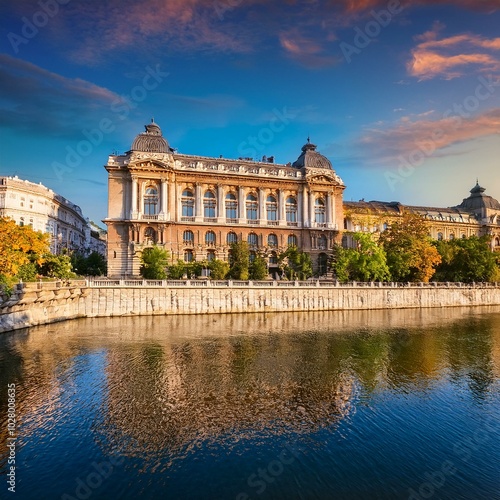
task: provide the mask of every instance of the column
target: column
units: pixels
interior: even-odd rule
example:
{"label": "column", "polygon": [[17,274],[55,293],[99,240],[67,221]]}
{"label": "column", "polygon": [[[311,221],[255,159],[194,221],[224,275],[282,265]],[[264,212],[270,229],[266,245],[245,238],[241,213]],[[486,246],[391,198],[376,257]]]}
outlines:
{"label": "column", "polygon": [[218,183],[217,188],[217,205],[216,210],[217,218],[217,222],[221,223],[225,223],[226,219],[225,214],[225,207],[224,192],[223,185]]}
{"label": "column", "polygon": [[244,188],[240,186],[238,190],[238,209],[239,223],[246,223],[246,201],[245,190]]}
{"label": "column", "polygon": [[302,197],[303,195],[301,191],[298,191],[297,194],[296,198],[297,202],[297,216],[298,226],[301,227],[303,226],[303,220],[302,216],[303,208],[303,204]]}
{"label": "column", "polygon": [[132,192],[132,203],[130,219],[137,219],[138,217],[138,201],[137,197],[138,193],[138,181],[136,176],[132,176],[132,182],[131,186]]}
{"label": "column", "polygon": [[266,210],[266,202],[265,189],[263,188],[259,188],[258,198],[259,200],[259,214],[260,224],[262,225],[267,223]]}
{"label": "column", "polygon": [[310,227],[314,227],[315,223],[315,195],[313,192],[309,191],[309,213]]}
{"label": "column", "polygon": [[168,220],[168,188],[167,179],[163,178],[161,178],[161,182],[160,203],[160,216],[159,218],[164,220]]}
{"label": "column", "polygon": [[278,200],[278,213],[279,225],[282,226],[286,226],[286,195],[284,190],[280,188],[278,195],[279,195]]}
{"label": "column", "polygon": [[309,211],[308,206],[309,206],[308,199],[308,194],[307,187],[305,186],[303,187],[302,196],[302,212],[303,220],[302,218],[303,227],[310,227],[309,215]]}
{"label": "column", "polygon": [[331,228],[333,227],[331,213],[332,198],[330,192],[328,192],[326,196],[326,210],[325,219],[327,226],[327,228]]}
{"label": "column", "polygon": [[167,214],[169,215],[169,219],[177,221],[181,220],[180,219],[180,214],[182,214],[182,211],[179,212],[179,208],[177,206],[177,200],[180,198],[176,194],[175,190],[176,186],[175,182],[170,178],[170,183],[167,184],[168,197]]}
{"label": "column", "polygon": [[201,184],[197,183],[196,182],[195,189],[195,221],[199,222],[203,221],[203,205],[202,192],[202,188]]}
{"label": "column", "polygon": [[[342,228],[338,226],[336,218],[336,208],[335,203],[336,205],[336,200],[335,193],[333,192],[331,193],[330,194],[330,201],[331,199],[330,206],[331,226],[332,228],[338,230]],[[343,224],[343,221],[341,221],[341,224]]]}

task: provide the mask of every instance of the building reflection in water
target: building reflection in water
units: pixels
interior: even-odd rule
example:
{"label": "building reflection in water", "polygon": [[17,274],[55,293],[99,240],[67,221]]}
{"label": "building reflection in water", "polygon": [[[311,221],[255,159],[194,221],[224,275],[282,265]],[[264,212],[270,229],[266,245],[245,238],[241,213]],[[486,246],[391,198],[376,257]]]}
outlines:
{"label": "building reflection in water", "polygon": [[[82,320],[34,328],[29,331],[5,334],[0,338],[1,384],[15,382],[18,387],[18,417],[26,437],[40,425],[40,419],[57,421],[65,391],[71,390],[72,379],[86,370],[100,380],[96,390],[101,391],[99,417],[92,421],[94,437],[103,448],[129,456],[181,456],[202,445],[223,443],[227,448],[246,438],[256,439],[260,436],[306,434],[328,426],[333,431],[341,420],[351,418],[357,404],[368,403],[374,395],[386,390],[404,393],[427,390],[445,378],[464,387],[479,405],[500,375],[500,308],[458,309],[437,310],[361,311],[244,315],[108,318]],[[91,353],[99,353],[100,364],[84,359]],[[2,415],[6,415],[6,400],[1,399]]]}

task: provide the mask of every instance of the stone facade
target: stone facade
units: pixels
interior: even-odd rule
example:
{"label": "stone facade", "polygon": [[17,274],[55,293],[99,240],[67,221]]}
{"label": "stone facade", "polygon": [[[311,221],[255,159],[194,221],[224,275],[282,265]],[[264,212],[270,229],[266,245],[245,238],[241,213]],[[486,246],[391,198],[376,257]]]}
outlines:
{"label": "stone facade", "polygon": [[146,127],[146,132],[137,136],[130,151],[123,155],[111,155],[106,166],[109,176],[109,195],[108,216],[104,221],[108,227],[108,274],[112,276],[139,275],[140,253],[146,247],[156,244],[169,251],[174,263],[178,258],[187,261],[195,260],[228,259],[231,242],[244,240],[249,243],[253,255],[259,252],[267,258],[270,272],[277,271],[277,255],[292,243],[310,253],[317,269],[326,266],[327,254],[335,243],[340,243],[343,218],[342,193],[346,187],[333,169],[328,159],[318,153],[315,146],[309,142],[303,146],[301,156],[292,164],[278,164],[268,161],[257,162],[244,159],[235,160],[194,156],[179,154],[170,148],[158,125],[152,123]]}
{"label": "stone facade", "polygon": [[106,251],[105,232],[102,228],[100,234],[91,227],[88,220],[84,218],[80,207],[43,185],[20,179],[16,177],[0,177],[0,217],[9,217],[22,226],[31,226],[34,230],[50,234],[50,249],[52,253],[59,254],[65,251],[77,251],[83,254],[87,254],[94,250],[104,255]]}

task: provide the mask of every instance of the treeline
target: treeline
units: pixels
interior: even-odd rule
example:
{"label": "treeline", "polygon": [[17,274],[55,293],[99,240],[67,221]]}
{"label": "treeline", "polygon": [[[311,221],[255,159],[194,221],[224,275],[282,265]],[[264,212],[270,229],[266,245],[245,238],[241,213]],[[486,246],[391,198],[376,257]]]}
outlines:
{"label": "treeline", "polygon": [[[143,251],[141,259],[142,264],[140,271],[142,276],[147,279],[168,279],[196,278],[206,275],[212,279],[261,280],[266,279],[269,273],[266,258],[260,253],[255,254],[252,260],[248,242],[242,241],[231,244],[229,262],[218,260],[193,262],[187,263],[179,259],[176,264],[169,265],[170,256],[168,252],[159,247],[148,248]],[[292,246],[278,255],[277,260],[279,274],[282,279],[295,280],[293,279],[305,280],[313,275],[313,267],[311,259],[308,254]]]}
{"label": "treeline", "polygon": [[427,282],[431,280],[445,282],[492,282],[500,281],[500,254],[490,251],[490,236],[476,237],[439,241],[432,240],[428,234],[428,228],[424,220],[417,215],[406,214],[380,235],[376,241],[370,233],[355,233],[351,235],[357,248],[348,249],[337,247],[332,256],[331,267],[334,274],[340,281],[383,281],[406,282]]}
{"label": "treeline", "polygon": [[103,256],[94,251],[88,256],[84,256],[77,253],[57,255],[51,254],[50,249],[49,235],[35,231],[29,226],[18,226],[13,220],[6,218],[0,218],[0,283],[7,289],[20,280],[25,281],[33,281],[46,278],[67,279],[90,275],[105,275],[107,271],[106,262]]}

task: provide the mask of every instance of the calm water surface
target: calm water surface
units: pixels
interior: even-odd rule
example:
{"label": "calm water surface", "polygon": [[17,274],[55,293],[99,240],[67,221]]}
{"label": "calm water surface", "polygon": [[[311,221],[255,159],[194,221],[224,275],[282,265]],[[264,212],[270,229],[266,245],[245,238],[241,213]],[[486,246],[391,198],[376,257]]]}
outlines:
{"label": "calm water surface", "polygon": [[[0,335],[0,441],[0,497],[23,499],[276,499],[500,499],[500,307],[440,310],[306,313],[291,314],[88,319]],[[7,491],[7,384],[16,383],[16,495]]]}

